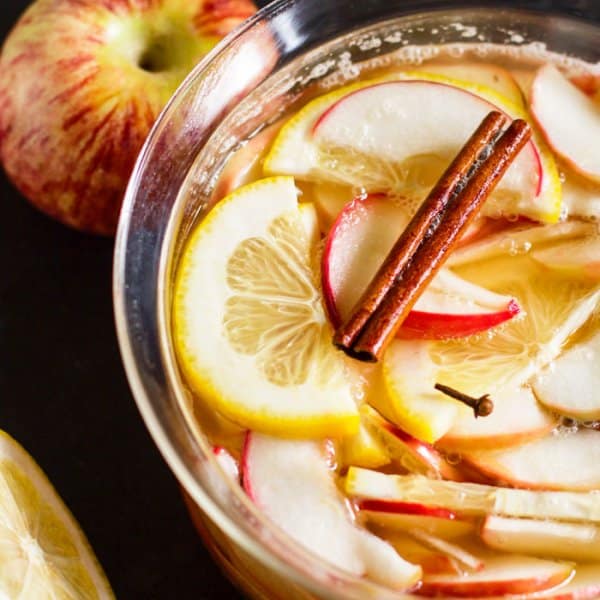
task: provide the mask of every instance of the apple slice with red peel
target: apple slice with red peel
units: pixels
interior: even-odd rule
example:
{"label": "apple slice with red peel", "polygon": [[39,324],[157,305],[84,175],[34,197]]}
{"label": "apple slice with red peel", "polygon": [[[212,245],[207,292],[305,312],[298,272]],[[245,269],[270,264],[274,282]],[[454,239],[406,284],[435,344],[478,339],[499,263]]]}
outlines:
{"label": "apple slice with red peel", "polygon": [[541,439],[513,448],[494,451],[482,451],[463,454],[463,460],[479,470],[485,475],[500,484],[507,484],[518,488],[556,490],[590,491],[600,488],[600,432],[593,430],[583,429],[573,433],[559,431]]}
{"label": "apple slice with red peel", "polygon": [[600,504],[596,495],[585,492],[551,491],[540,491],[500,487],[469,482],[457,482],[431,479],[421,475],[392,475],[360,468],[350,468],[346,476],[344,488],[349,497],[416,503],[427,505],[434,499],[436,506],[467,516],[486,516],[490,514],[512,517],[562,520],[566,521],[600,523]]}
{"label": "apple slice with red peel", "polygon": [[370,523],[395,530],[410,532],[415,529],[424,531],[445,539],[452,539],[468,535],[474,531],[474,522],[464,517],[460,517],[455,513],[446,509],[419,504],[371,499],[366,499],[358,502],[361,517],[366,519]]}
{"label": "apple slice with red peel", "polygon": [[[322,261],[322,284],[326,307],[332,324],[336,328],[347,318],[409,221],[403,207],[384,195],[372,195],[363,200],[357,198],[346,205],[329,232]],[[494,327],[510,319],[520,311],[515,298],[494,293],[464,280],[447,270],[441,270],[418,301],[401,328],[399,337],[438,339],[468,336]]]}
{"label": "apple slice with red peel", "polygon": [[540,402],[557,413],[565,416],[584,421],[590,421],[600,419],[600,369],[597,361],[600,356],[600,332],[571,347],[537,375],[532,384],[535,393]]}
{"label": "apple slice with red peel", "polygon": [[440,452],[431,445],[414,437],[384,418],[374,409],[368,405],[363,405],[360,410],[361,416],[365,425],[378,437],[382,440],[393,461],[409,472],[425,474],[431,477],[442,478],[449,480],[463,480],[464,476],[454,467],[447,462]]}
{"label": "apple slice with red peel", "polygon": [[[375,157],[383,163],[401,165],[418,156],[440,157],[447,164],[455,155],[486,115],[497,107],[481,97],[454,86],[430,81],[409,80],[377,83],[348,93],[323,112],[312,128],[312,137],[319,147],[330,152],[351,153],[360,157]],[[519,196],[527,202],[533,202],[540,192],[542,176],[540,159],[534,144],[530,141],[512,164],[498,185],[498,190]]]}
{"label": "apple slice with red peel", "polygon": [[518,555],[501,556],[492,555],[484,558],[485,566],[482,570],[460,575],[426,575],[417,593],[426,596],[463,597],[472,597],[476,598],[500,596],[529,594],[553,588],[567,581],[572,576],[574,569],[571,564],[558,562],[526,556]]}
{"label": "apple slice with red peel", "polygon": [[485,238],[459,248],[451,254],[446,264],[452,267],[456,267],[480,261],[487,260],[511,254],[525,254],[534,249],[562,241],[581,239],[597,232],[597,224],[578,221],[567,221],[551,225],[540,226],[521,222],[510,225],[506,228]]}
{"label": "apple slice with red peel", "polygon": [[480,449],[490,449],[511,447],[543,437],[551,432],[558,425],[558,419],[539,404],[531,390],[526,387],[512,386],[503,388],[493,395],[494,410],[488,417],[475,419],[472,413],[461,414],[450,430],[437,444],[446,450],[456,452]]}
{"label": "apple slice with red peel", "polygon": [[537,598],[543,598],[547,600],[597,600],[600,596],[600,563],[589,564],[578,565],[574,576],[570,581],[554,590],[548,591],[535,596]]}
{"label": "apple slice with red peel", "polygon": [[505,552],[511,552],[546,557],[582,561],[593,561],[600,562],[600,527],[595,525],[578,523],[566,523],[554,521],[530,519],[520,519],[490,516],[485,519],[481,529],[481,536],[484,542],[490,547]]}
{"label": "apple slice with red peel", "polygon": [[575,171],[590,179],[600,182],[600,107],[567,79],[555,66],[549,64],[540,68],[537,72],[532,85],[530,103],[531,112],[551,148]]}
{"label": "apple slice with red peel", "polygon": [[532,258],[547,268],[557,271],[569,277],[581,278],[593,282],[600,281],[600,236],[596,235],[595,237],[571,241],[556,245],[551,247],[538,250],[532,253]]}
{"label": "apple slice with red peel", "polygon": [[386,542],[355,525],[349,507],[336,487],[324,444],[307,441],[287,441],[251,432],[247,435],[242,462],[242,478],[244,489],[264,514],[296,541],[318,556],[344,570],[357,575],[366,575],[379,583],[399,589],[409,589],[417,583],[421,576],[421,568],[406,561]]}

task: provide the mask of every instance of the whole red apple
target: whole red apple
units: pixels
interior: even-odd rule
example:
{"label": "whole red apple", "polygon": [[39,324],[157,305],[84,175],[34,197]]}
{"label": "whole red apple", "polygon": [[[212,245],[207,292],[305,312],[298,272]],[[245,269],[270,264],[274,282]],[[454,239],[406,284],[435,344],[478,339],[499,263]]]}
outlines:
{"label": "whole red apple", "polygon": [[250,0],[37,0],[23,15],[6,40],[0,58],[0,158],[8,175],[24,196],[45,213],[75,228],[101,234],[111,234],[115,231],[123,195],[137,155],[159,112],[180,83],[198,61],[218,40],[256,11]]}

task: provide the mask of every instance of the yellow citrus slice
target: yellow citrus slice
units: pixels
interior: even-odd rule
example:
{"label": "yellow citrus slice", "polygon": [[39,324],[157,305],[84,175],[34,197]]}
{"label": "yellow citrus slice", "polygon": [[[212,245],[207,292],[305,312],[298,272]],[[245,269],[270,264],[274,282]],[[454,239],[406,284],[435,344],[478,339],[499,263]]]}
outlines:
{"label": "yellow citrus slice", "polygon": [[4,432],[0,432],[0,597],[27,600],[92,600],[113,599],[114,596],[103,572],[81,529],[44,474],[28,453],[14,440]]}
{"label": "yellow citrus slice", "polygon": [[[530,120],[523,107],[502,96],[496,91],[478,83],[471,83],[432,73],[399,71],[388,76],[343,87],[315,99],[304,107],[282,128],[264,162],[264,172],[270,175],[287,174],[311,181],[330,181],[348,185],[371,192],[387,192],[404,198],[410,211],[414,211],[448,165],[449,156],[430,152],[411,156],[397,163],[391,161],[382,153],[364,153],[351,146],[328,146],[321,143],[315,133],[327,112],[342,99],[362,89],[386,82],[416,80],[440,83],[469,92],[500,109],[512,117]],[[503,187],[502,182],[484,208],[484,213],[493,216],[503,215],[508,216],[521,215],[545,222],[556,222],[560,216],[562,196],[561,183],[553,155],[536,132],[534,136],[536,159],[540,163],[541,174],[539,194],[533,199],[520,193],[513,187]],[[367,124],[356,122],[356,140],[363,136]]]}
{"label": "yellow citrus slice", "polygon": [[[543,367],[555,359],[568,344],[572,336],[590,319],[600,302],[599,286],[549,273],[538,266],[528,255],[513,257],[501,257],[460,268],[460,275],[497,292],[510,294],[517,299],[524,312],[500,327],[472,337],[441,341],[421,342],[397,340],[388,348],[383,361],[383,372],[388,395],[400,424],[416,436],[431,441],[439,438],[451,424],[452,414],[448,402],[452,402],[433,390],[434,382],[440,382],[476,397],[511,386],[524,384]],[[444,408],[425,402],[435,395]],[[405,360],[408,354],[420,357],[418,362]],[[456,407],[464,408],[455,402]]]}
{"label": "yellow citrus slice", "polygon": [[242,426],[267,433],[291,436],[317,436],[355,433],[359,423],[351,378],[346,376],[346,361],[331,343],[332,333],[326,319],[314,264],[319,235],[316,212],[312,204],[298,204],[296,187],[291,176],[265,179],[243,186],[221,201],[194,230],[183,252],[174,292],[174,339],[181,365],[193,389],[222,414]]}

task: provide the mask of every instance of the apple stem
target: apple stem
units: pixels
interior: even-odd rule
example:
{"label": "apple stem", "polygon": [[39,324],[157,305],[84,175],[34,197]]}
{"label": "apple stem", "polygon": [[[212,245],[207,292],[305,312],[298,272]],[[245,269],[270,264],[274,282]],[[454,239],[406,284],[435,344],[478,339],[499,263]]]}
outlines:
{"label": "apple stem", "polygon": [[493,402],[488,394],[485,394],[478,398],[470,396],[448,386],[436,382],[435,389],[452,398],[460,401],[473,409],[475,418],[488,416],[492,413],[494,406]]}

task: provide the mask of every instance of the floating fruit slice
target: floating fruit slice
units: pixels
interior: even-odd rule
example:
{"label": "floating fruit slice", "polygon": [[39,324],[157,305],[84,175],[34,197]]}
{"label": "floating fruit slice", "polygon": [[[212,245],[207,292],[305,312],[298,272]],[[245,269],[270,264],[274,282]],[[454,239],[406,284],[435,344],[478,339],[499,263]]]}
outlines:
{"label": "floating fruit slice", "polygon": [[[392,77],[353,85],[334,91],[309,103],[282,129],[265,161],[265,173],[287,173],[313,180],[329,180],[356,186],[371,192],[386,192],[405,197],[410,214],[433,185],[454,155],[488,112],[499,109],[514,117],[526,117],[522,109],[482,86],[470,85],[440,76],[421,73],[399,73]],[[560,181],[552,156],[540,139],[524,149],[503,179],[486,207],[493,216],[522,214],[538,220],[554,222],[560,217],[561,194]]]}
{"label": "floating fruit slice", "polygon": [[464,453],[463,458],[467,463],[477,468],[491,480],[503,484],[530,489],[588,491],[600,488],[600,432],[593,430],[583,429],[575,433],[557,432],[535,441],[514,448],[495,450],[487,450]]}
{"label": "floating fruit slice", "polygon": [[571,347],[543,370],[532,382],[532,386],[539,401],[552,410],[559,414],[584,421],[600,419],[600,370],[598,366],[598,358],[600,354],[600,331]]}
{"label": "floating fruit slice", "polygon": [[[328,235],[322,260],[322,287],[328,314],[334,327],[339,327],[349,316],[408,223],[408,217],[402,207],[391,198],[381,195],[371,195],[364,199],[358,198],[349,202],[340,213]],[[408,316],[399,333],[399,337],[412,338],[439,339],[468,336],[494,327],[514,317],[520,310],[514,298],[496,294],[465,281],[445,269],[435,277]]]}
{"label": "floating fruit slice", "polygon": [[83,598],[103,600],[114,598],[112,591],[82,531],[40,468],[23,448],[7,434],[0,433],[0,596],[7,598],[73,600]]}
{"label": "floating fruit slice", "polygon": [[600,148],[598,144],[600,137],[600,111],[595,103],[564,76],[555,66],[548,64],[538,70],[533,81],[530,97],[531,111],[548,143],[567,164],[578,173],[600,183]]}
{"label": "floating fruit slice", "polygon": [[314,209],[311,204],[298,205],[293,178],[283,177],[263,180],[244,186],[220,202],[196,228],[184,249],[174,291],[174,341],[181,365],[192,387],[225,416],[245,427],[270,433],[297,436],[337,435],[356,432],[359,418],[342,354],[334,349],[312,266],[318,238],[318,226]]}
{"label": "floating fruit slice", "polygon": [[569,241],[550,248],[538,250],[531,255],[536,261],[551,269],[558,271],[568,276],[584,278],[588,280],[596,282],[600,281],[600,236],[596,235],[595,237],[582,240]]}
{"label": "floating fruit slice", "polygon": [[387,543],[355,525],[349,509],[335,484],[332,471],[325,455],[323,444],[316,442],[282,440],[250,432],[247,436],[242,459],[242,476],[244,489],[256,504],[275,523],[295,540],[325,560],[349,572],[359,575],[367,575],[380,583],[399,589],[411,588],[421,576],[421,568],[406,561]]}

